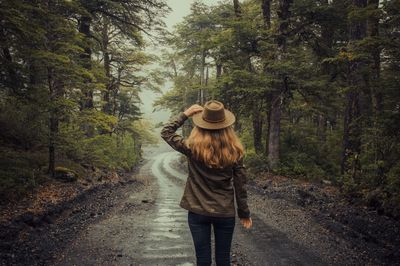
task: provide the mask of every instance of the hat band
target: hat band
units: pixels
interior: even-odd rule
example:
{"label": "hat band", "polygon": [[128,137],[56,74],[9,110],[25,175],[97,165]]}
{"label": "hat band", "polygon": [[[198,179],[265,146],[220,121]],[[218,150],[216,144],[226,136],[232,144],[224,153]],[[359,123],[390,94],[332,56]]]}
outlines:
{"label": "hat band", "polygon": [[205,122],[216,123],[221,122],[225,120],[225,117],[221,118],[223,119],[217,120],[208,120],[207,118],[203,117],[202,116],[203,120],[207,121]]}

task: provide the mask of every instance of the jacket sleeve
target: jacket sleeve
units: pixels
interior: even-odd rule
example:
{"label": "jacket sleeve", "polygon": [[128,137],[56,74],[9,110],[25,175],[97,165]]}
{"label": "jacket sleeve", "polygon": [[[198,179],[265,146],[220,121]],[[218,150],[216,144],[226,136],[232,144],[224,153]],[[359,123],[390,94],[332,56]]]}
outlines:
{"label": "jacket sleeve", "polygon": [[190,149],[185,145],[184,141],[185,141],[183,137],[176,133],[177,129],[183,125],[184,123],[188,118],[184,113],[185,112],[180,112],[179,114],[173,117],[166,123],[164,125],[161,131],[161,137],[174,149],[188,156],[190,155]]}
{"label": "jacket sleeve", "polygon": [[240,219],[241,218],[249,218],[250,216],[250,211],[247,202],[247,179],[246,168],[244,164],[243,163],[243,158],[241,158],[238,162],[234,164],[233,169],[233,178],[235,194],[238,210],[237,208],[237,213]]}

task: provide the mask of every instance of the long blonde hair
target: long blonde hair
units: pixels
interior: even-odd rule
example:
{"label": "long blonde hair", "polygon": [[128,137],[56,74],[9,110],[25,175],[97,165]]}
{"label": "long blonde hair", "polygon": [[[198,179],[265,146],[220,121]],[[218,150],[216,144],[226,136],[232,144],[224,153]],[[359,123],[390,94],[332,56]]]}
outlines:
{"label": "long blonde hair", "polygon": [[244,148],[240,140],[236,134],[232,126],[216,130],[209,130],[194,126],[189,136],[186,140],[186,144],[190,149],[194,158],[202,162],[211,168],[222,168],[234,165],[232,164],[244,156]]}

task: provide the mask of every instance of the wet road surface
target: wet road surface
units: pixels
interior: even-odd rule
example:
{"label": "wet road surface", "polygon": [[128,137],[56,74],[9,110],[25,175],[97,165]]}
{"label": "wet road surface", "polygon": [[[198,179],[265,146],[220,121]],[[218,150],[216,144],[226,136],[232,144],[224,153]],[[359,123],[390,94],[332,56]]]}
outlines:
{"label": "wet road surface", "polygon": [[159,189],[156,201],[156,212],[153,219],[149,224],[151,232],[143,240],[144,251],[140,255],[139,263],[142,265],[194,265],[193,255],[194,251],[192,241],[187,223],[187,211],[181,208],[178,204],[183,193],[181,187],[167,177],[169,176],[184,177],[168,166],[171,159],[176,158],[176,152],[164,152],[156,155],[153,159],[154,160],[151,166],[151,172],[157,178]]}
{"label": "wet road surface", "polygon": [[176,157],[176,153],[170,151],[170,147],[165,145],[153,146],[144,148],[144,156],[147,162],[140,170],[137,178],[144,181],[148,184],[144,190],[139,193],[133,193],[110,214],[97,224],[92,225],[61,255],[62,259],[54,265],[195,265],[194,249],[187,221],[187,211],[178,206],[183,191],[178,182],[171,180],[168,176],[177,174],[176,170],[169,168],[168,161]]}
{"label": "wet road surface", "polygon": [[[182,169],[177,169],[172,166],[174,161],[178,160],[180,154],[164,143],[144,148],[144,156],[147,160],[146,164],[141,168],[137,178],[143,180],[148,184],[144,190],[127,195],[126,200],[117,206],[97,224],[93,224],[83,233],[61,254],[61,259],[54,265],[195,265],[195,253],[192,240],[187,222],[187,211],[179,206],[186,178],[186,164],[182,165]],[[251,207],[253,222],[253,228],[249,230],[243,229],[237,217],[232,247],[233,263],[240,265],[326,265],[317,257],[289,239],[283,234],[269,226],[257,216],[257,211]]]}

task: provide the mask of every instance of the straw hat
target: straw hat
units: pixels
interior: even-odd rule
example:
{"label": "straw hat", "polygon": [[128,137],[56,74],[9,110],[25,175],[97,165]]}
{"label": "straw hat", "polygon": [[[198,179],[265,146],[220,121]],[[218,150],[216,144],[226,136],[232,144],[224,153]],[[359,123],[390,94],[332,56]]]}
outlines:
{"label": "straw hat", "polygon": [[200,112],[196,113],[192,116],[192,120],[195,125],[201,128],[214,130],[219,129],[225,128],[231,125],[235,122],[235,117],[233,113],[226,109],[224,107],[223,103],[215,100],[209,100],[204,105],[204,109]]}

